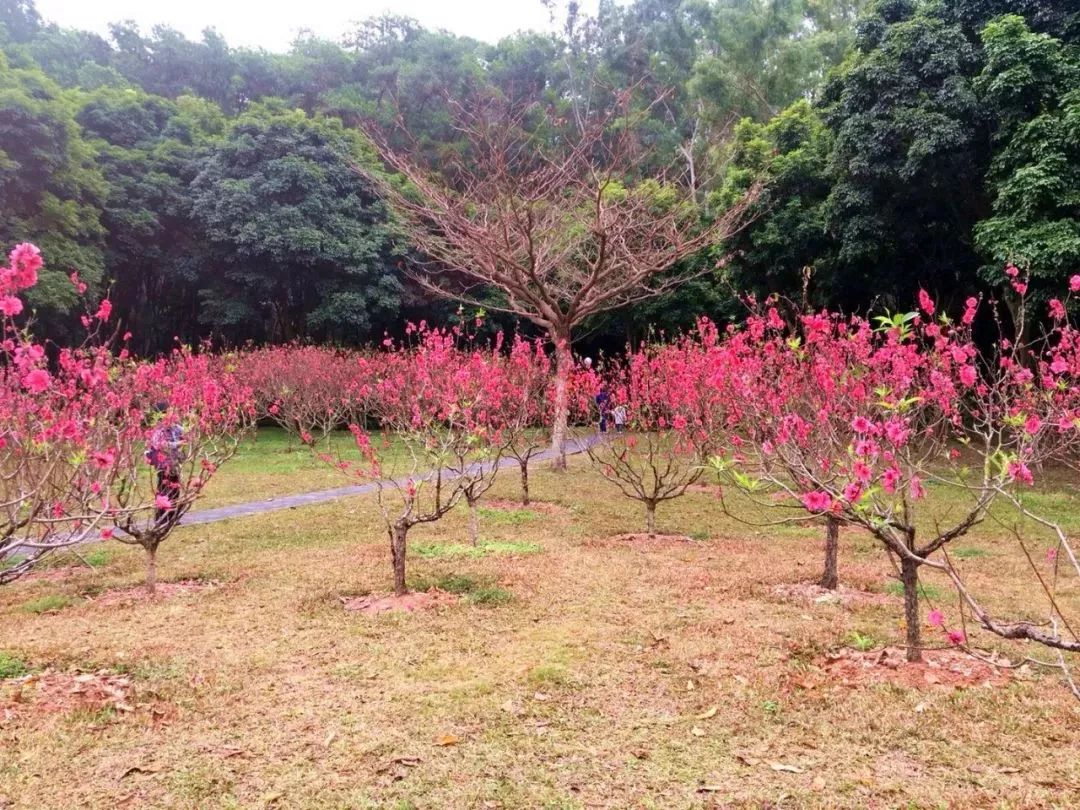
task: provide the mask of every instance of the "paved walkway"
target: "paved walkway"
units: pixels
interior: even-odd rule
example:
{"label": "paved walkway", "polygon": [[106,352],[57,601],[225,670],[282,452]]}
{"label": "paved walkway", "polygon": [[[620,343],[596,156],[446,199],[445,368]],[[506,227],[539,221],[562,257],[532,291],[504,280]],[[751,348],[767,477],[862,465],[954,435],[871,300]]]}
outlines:
{"label": "paved walkway", "polygon": [[[379,488],[377,482],[285,496],[266,500],[230,505],[187,513],[179,525],[199,525],[270,512],[307,506],[375,492]],[[566,455],[580,454],[601,438],[597,434],[577,439],[567,440]],[[533,456],[533,461],[553,460],[554,454],[550,448]],[[498,463],[500,468],[518,465],[515,458],[503,458]],[[404,484],[406,479],[401,479],[400,483]]]}

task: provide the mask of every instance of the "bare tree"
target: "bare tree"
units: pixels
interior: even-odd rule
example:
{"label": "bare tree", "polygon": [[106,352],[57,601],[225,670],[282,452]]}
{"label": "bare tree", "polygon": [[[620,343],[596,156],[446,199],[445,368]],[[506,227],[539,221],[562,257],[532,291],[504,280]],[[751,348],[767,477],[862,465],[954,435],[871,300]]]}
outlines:
{"label": "bare tree", "polygon": [[382,132],[371,132],[385,162],[408,182],[403,185],[374,176],[396,213],[404,232],[424,257],[411,272],[418,283],[437,294],[512,314],[542,327],[555,347],[552,441],[556,468],[564,468],[568,413],[567,381],[572,367],[571,344],[575,327],[591,316],[661,294],[722,264],[723,260],[687,262],[722,243],[743,226],[756,186],[738,203],[717,214],[698,205],[684,172],[676,169],[655,177],[635,179],[644,147],[634,138],[640,114],[631,112],[636,87],[615,94],[615,103],[604,114],[592,111],[575,126],[536,103],[515,106],[495,96],[469,103],[450,101],[463,150],[436,167],[425,160],[422,149],[396,150]]}

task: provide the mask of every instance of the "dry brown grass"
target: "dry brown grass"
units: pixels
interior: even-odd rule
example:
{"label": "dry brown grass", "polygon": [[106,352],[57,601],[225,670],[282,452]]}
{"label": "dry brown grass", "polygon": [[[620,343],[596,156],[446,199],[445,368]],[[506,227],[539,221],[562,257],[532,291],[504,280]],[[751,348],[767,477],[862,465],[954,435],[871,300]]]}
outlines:
{"label": "dry brown grass", "polygon": [[[370,616],[344,611],[340,598],[387,591],[390,581],[387,543],[370,501],[361,499],[181,530],[160,551],[162,580],[215,582],[215,587],[147,602],[110,603],[94,596],[138,583],[142,562],[132,549],[117,547],[99,570],[21,582],[0,592],[0,650],[51,673],[114,673],[123,679],[125,709],[45,710],[24,687],[17,710],[0,713],[0,803],[22,808],[327,808],[1066,807],[1080,802],[1080,709],[1055,679],[1035,672],[987,688],[906,682],[855,683],[830,675],[829,656],[857,634],[883,645],[900,639],[898,598],[835,605],[783,597],[776,588],[817,576],[819,553],[816,528],[751,531],[722,517],[714,497],[702,491],[660,508],[660,528],[698,539],[612,542],[614,534],[640,531],[643,517],[576,459],[568,475],[536,474],[534,496],[561,509],[537,508],[512,520],[481,519],[486,539],[540,544],[542,553],[410,559],[410,579],[426,587],[451,575],[512,592],[513,602],[490,607],[466,597],[433,610]],[[977,586],[993,589],[998,605],[1018,604],[1029,586],[1008,538],[992,527],[975,544],[988,554],[963,562]],[[881,592],[891,573],[884,557],[867,539],[844,533],[840,575],[853,588]],[[414,543],[466,543],[466,516],[461,509],[440,524],[413,532]],[[21,606],[52,593],[73,598],[64,609],[35,615]],[[491,499],[513,500],[516,476],[506,475]],[[12,680],[0,700],[11,710]]]}

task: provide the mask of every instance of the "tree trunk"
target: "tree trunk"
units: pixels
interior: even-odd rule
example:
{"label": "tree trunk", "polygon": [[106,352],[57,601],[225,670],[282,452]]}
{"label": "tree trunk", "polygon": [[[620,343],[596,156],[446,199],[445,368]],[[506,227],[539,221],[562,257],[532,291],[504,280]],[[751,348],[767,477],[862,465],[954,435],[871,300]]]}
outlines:
{"label": "tree trunk", "polygon": [[837,556],[838,548],[839,520],[832,516],[828,516],[826,526],[826,537],[824,570],[819,583],[821,587],[830,590],[835,590],[838,586]]}
{"label": "tree trunk", "polygon": [[528,506],[530,503],[529,482],[528,461],[524,459],[519,460],[521,483],[521,498],[523,506]]}
{"label": "tree trunk", "polygon": [[405,576],[406,537],[408,529],[407,525],[399,522],[394,526],[391,538],[391,548],[394,579],[395,595],[404,596],[407,592]]}
{"label": "tree trunk", "polygon": [[152,596],[156,593],[157,574],[156,565],[156,555],[157,545],[145,547],[146,555],[146,580],[145,585],[148,594]]}
{"label": "tree trunk", "polygon": [[655,537],[656,531],[656,502],[646,502],[646,510],[647,528],[648,536],[651,538]]}
{"label": "tree trunk", "polygon": [[919,580],[918,573],[919,563],[908,558],[901,558],[901,579],[903,586],[905,622],[906,627],[907,661],[912,662],[922,661],[921,650],[921,630],[919,604]]}
{"label": "tree trunk", "polygon": [[469,531],[471,544],[477,547],[479,539],[479,520],[478,516],[477,503],[476,499],[471,498],[467,498],[467,501],[470,514],[470,518]]}
{"label": "tree trunk", "polygon": [[552,338],[555,344],[555,378],[551,450],[553,456],[552,469],[565,472],[567,466],[565,448],[568,429],[569,406],[568,399],[568,384],[572,363],[572,358],[569,335],[552,332]]}

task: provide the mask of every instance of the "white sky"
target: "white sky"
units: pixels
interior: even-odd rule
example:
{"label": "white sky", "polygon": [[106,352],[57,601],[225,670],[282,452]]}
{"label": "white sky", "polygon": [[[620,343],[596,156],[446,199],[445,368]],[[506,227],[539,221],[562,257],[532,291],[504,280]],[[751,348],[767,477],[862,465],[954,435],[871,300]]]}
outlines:
{"label": "white sky", "polygon": [[[154,24],[164,23],[197,40],[206,26],[216,28],[232,46],[261,47],[273,51],[285,51],[300,29],[310,29],[318,35],[335,41],[352,27],[350,23],[388,12],[413,17],[427,28],[442,29],[492,43],[519,30],[552,30],[565,20],[565,0],[555,0],[555,23],[548,9],[538,0],[37,0],[36,5],[43,19],[67,27],[107,34],[109,23],[128,19],[136,21],[146,34]],[[595,13],[598,0],[581,0],[583,12]]]}

